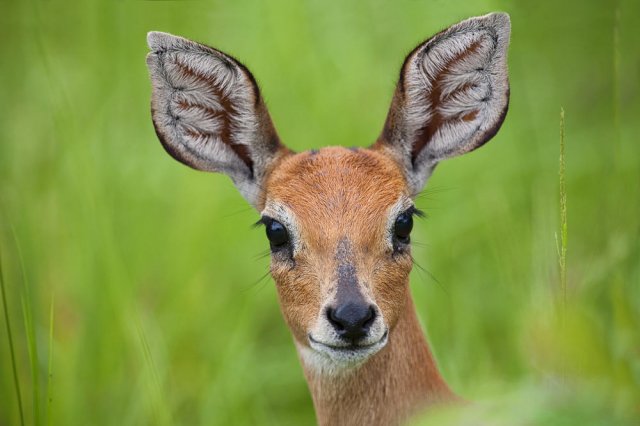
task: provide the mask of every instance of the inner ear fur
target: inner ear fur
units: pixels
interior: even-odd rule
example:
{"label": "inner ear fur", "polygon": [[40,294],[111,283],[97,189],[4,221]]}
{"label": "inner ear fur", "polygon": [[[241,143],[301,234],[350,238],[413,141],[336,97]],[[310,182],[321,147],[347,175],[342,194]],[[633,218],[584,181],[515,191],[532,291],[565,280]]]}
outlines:
{"label": "inner ear fur", "polygon": [[494,136],[499,129],[507,113],[509,98],[509,87],[507,71],[507,51],[510,34],[510,19],[506,13],[494,13],[483,16],[467,19],[444,30],[416,47],[406,58],[401,69],[400,77],[383,130],[374,148],[387,150],[403,166],[410,188],[414,195],[420,192],[437,163],[441,160],[465,153],[480,147]]}
{"label": "inner ear fur", "polygon": [[177,160],[195,169],[228,174],[248,202],[257,207],[263,198],[261,184],[274,162],[289,151],[281,144],[255,80],[247,68],[234,58],[211,47],[165,33],[152,32],[147,35],[150,52],[146,58],[153,87],[152,100],[152,119],[158,137],[167,152]]}

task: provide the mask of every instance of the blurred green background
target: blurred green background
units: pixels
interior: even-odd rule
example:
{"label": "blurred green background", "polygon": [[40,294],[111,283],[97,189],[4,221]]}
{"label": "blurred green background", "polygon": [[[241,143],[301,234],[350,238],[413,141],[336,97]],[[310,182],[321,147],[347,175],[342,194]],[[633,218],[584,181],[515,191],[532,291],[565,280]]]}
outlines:
{"label": "blurred green background", "polygon": [[[312,424],[314,412],[289,333],[281,318],[273,283],[268,277],[268,245],[262,230],[249,227],[258,219],[225,176],[195,172],[172,160],[161,147],[152,128],[149,109],[150,87],[145,64],[147,30],[167,31],[210,44],[241,59],[256,75],[283,141],[297,151],[329,145],[369,145],[381,129],[404,55],[432,33],[464,18],[497,10],[510,12],[513,30],[510,52],[511,108],[496,139],[476,152],[440,165],[417,205],[429,214],[415,229],[414,257],[427,272],[414,269],[411,282],[418,309],[443,374],[456,392],[475,403],[466,408],[432,413],[431,424],[521,424],[637,424],[640,414],[640,111],[640,1],[412,1],[327,2],[322,0],[252,2],[2,1],[0,57],[0,247],[12,346],[9,339],[4,306],[0,324],[0,425],[20,425],[20,403],[25,424],[90,425],[220,424]],[[567,292],[563,304],[556,237],[560,228],[558,162],[561,106],[565,111],[568,223]]]}

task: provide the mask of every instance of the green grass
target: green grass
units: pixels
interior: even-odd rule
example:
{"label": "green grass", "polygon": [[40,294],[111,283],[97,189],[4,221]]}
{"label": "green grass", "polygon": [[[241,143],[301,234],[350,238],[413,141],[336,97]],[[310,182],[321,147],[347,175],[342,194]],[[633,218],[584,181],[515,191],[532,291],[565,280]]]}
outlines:
{"label": "green grass", "polygon": [[14,396],[17,402],[17,407],[21,426],[24,425],[24,416],[22,400],[22,395],[20,387],[20,381],[16,364],[16,354],[14,346],[13,336],[9,311],[8,309],[7,300],[2,262],[1,251],[0,252],[0,286],[3,304],[4,316],[6,327],[8,348],[11,360],[11,364],[13,380],[14,390],[15,391]]}
{"label": "green grass", "polygon": [[566,263],[568,239],[567,212],[566,172],[565,157],[565,112],[561,107],[560,114],[560,143],[559,172],[559,192],[560,232],[560,240],[558,248],[560,282],[561,296],[561,305],[563,310],[566,309],[567,299],[567,267]]}
{"label": "green grass", "polygon": [[[21,249],[15,234],[12,229],[13,235],[20,265],[20,269],[22,277],[24,289],[21,298],[21,304],[26,335],[32,380],[32,386],[33,416],[35,424],[40,424],[40,411],[39,407],[40,401],[39,356],[38,355],[35,331],[33,320],[31,303],[32,297],[29,291],[29,287]],[[9,328],[9,322],[7,319],[7,325]]]}
{"label": "green grass", "polygon": [[47,394],[46,405],[47,407],[46,412],[47,424],[51,425],[53,422],[52,406],[53,400],[53,344],[54,322],[54,311],[55,305],[53,295],[51,298],[49,313],[49,323],[48,346],[48,354],[47,377]]}
{"label": "green grass", "polygon": [[[48,2],[32,0],[7,3],[0,17],[2,101],[0,105],[0,250],[2,254],[3,324],[0,328],[0,424],[72,425],[211,424],[312,424],[313,408],[289,333],[282,320],[271,280],[259,280],[268,269],[265,235],[249,226],[258,219],[225,177],[195,172],[170,159],[156,139],[150,120],[145,35],[150,30],[168,31],[214,45],[241,59],[255,73],[283,141],[296,150],[332,145],[363,146],[372,143],[381,129],[403,56],[425,37],[462,18],[501,9],[511,14],[513,30],[510,57],[511,106],[504,125],[493,141],[475,152],[440,165],[418,205],[429,218],[416,224],[413,255],[424,270],[411,273],[416,305],[445,378],[456,392],[474,403],[467,408],[429,413],[434,424],[468,424],[482,418],[487,424],[633,424],[640,415],[640,177],[639,64],[638,1],[480,1],[475,3],[401,0],[329,4],[320,0],[253,2]],[[567,112],[562,129],[564,169],[558,176],[558,108]],[[559,207],[558,192],[570,208]]]}

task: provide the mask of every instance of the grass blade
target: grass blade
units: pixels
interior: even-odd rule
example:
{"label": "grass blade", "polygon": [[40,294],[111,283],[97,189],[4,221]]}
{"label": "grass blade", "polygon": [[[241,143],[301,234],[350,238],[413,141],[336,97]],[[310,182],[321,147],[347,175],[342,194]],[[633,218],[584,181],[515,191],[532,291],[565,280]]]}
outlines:
{"label": "grass blade", "polygon": [[33,320],[33,312],[31,304],[31,297],[29,284],[21,248],[13,226],[11,228],[20,264],[23,283],[23,293],[21,297],[23,316],[28,346],[28,352],[30,363],[32,379],[33,418],[35,425],[40,425],[40,381],[38,352],[36,335]]}
{"label": "grass blade", "polygon": [[561,228],[560,237],[559,261],[560,275],[560,282],[562,302],[563,311],[566,307],[567,297],[567,276],[566,265],[567,243],[568,232],[567,227],[567,204],[566,181],[565,154],[565,116],[564,109],[560,108],[560,147],[559,172],[560,215]]}
{"label": "grass blade", "polygon": [[52,381],[53,373],[52,375],[53,357],[53,341],[54,319],[54,297],[52,293],[49,320],[49,348],[48,352],[49,356],[48,363],[48,370],[47,393],[47,414],[48,424],[51,425],[52,423]]}
{"label": "grass blade", "polygon": [[168,425],[172,423],[170,413],[162,402],[162,384],[153,358],[151,349],[148,343],[144,329],[140,318],[138,316],[136,323],[141,346],[148,371],[147,373],[150,378],[151,383],[147,383],[150,392],[151,408],[156,419],[156,424]]}
{"label": "grass blade", "polygon": [[614,13],[613,36],[613,53],[612,57],[613,61],[612,68],[613,79],[612,86],[613,94],[612,99],[613,103],[613,107],[614,155],[614,168],[620,160],[621,140],[620,102],[620,25],[621,13],[619,0],[617,0],[615,4]]}
{"label": "grass blade", "polygon": [[2,295],[4,312],[9,346],[11,355],[11,359],[16,393],[18,404],[20,419],[20,424],[24,426],[24,417],[20,386],[17,370],[15,351],[14,349],[10,323],[10,316],[8,310],[5,285],[2,266],[2,257],[0,251],[0,288]]}

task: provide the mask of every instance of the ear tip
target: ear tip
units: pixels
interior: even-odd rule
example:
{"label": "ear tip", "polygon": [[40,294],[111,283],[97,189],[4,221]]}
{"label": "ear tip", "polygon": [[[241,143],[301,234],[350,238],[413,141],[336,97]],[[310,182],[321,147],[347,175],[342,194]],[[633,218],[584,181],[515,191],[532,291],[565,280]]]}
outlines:
{"label": "ear tip", "polygon": [[506,12],[498,11],[500,12],[493,12],[486,15],[487,17],[491,17],[494,19],[499,20],[505,22],[510,22],[510,15]]}
{"label": "ear tip", "polygon": [[157,31],[149,31],[147,34],[146,39],[148,47],[152,50],[154,50],[157,45],[159,44],[159,40],[161,36],[162,33]]}
{"label": "ear tip", "polygon": [[508,13],[504,12],[495,12],[492,14],[495,22],[502,26],[509,27],[510,29],[511,23],[510,16]]}
{"label": "ear tip", "polygon": [[507,31],[510,32],[511,26],[511,22],[509,13],[504,12],[492,12],[480,18],[484,20],[491,23],[492,25]]}
{"label": "ear tip", "polygon": [[175,41],[180,38],[168,33],[157,31],[151,31],[147,33],[147,43],[149,48],[154,51],[168,47],[175,43]]}

